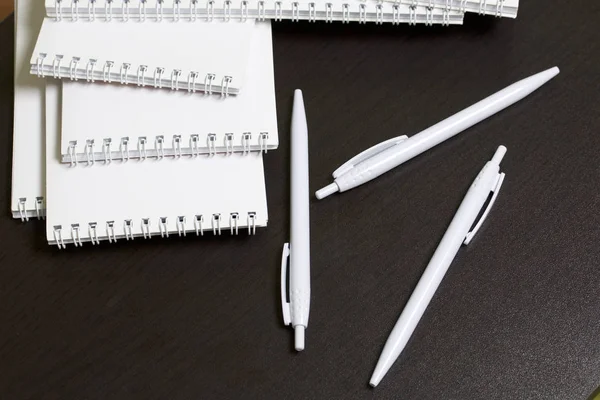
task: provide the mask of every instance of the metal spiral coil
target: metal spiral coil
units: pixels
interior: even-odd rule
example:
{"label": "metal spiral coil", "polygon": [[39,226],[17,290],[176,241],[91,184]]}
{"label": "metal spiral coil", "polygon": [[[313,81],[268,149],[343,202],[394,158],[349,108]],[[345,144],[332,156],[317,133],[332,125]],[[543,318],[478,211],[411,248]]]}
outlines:
{"label": "metal spiral coil", "polygon": [[[356,21],[362,24],[369,22],[380,24],[387,22],[395,24],[406,22],[411,24],[424,23],[428,25],[435,23],[446,25],[451,22],[450,12],[455,11],[448,8],[439,10],[441,14],[437,17],[415,2],[414,8],[408,10],[408,15],[402,15],[400,0],[389,0],[385,7],[381,0],[354,5],[349,3],[336,4],[316,1],[303,4],[297,1],[291,2],[289,8],[284,6],[284,2],[259,0],[252,7],[247,0],[236,1],[228,0],[137,0],[137,6],[132,6],[133,0],[54,0],[54,6],[48,6],[48,14],[61,21],[68,14],[73,21],[85,18],[91,22],[102,16],[108,22],[114,17],[124,21],[134,20],[143,22],[149,20],[160,22],[166,19],[174,21],[186,20],[193,21],[200,19],[211,21],[218,19],[226,22],[235,21],[244,22],[252,18],[262,21],[268,19],[279,21],[283,19],[316,21],[321,20],[331,23],[335,18],[345,23]],[[459,23],[462,17],[456,17]],[[372,3],[372,8],[367,7]],[[488,0],[478,0],[484,2]]]}
{"label": "metal spiral coil", "polygon": [[28,197],[22,197],[18,198],[17,209],[16,213],[19,219],[23,222],[29,221],[30,216],[35,217],[40,220],[45,218],[45,212],[44,197],[38,196],[33,199],[33,208],[28,203]]}
{"label": "metal spiral coil", "polygon": [[[223,76],[219,83],[215,82],[217,76],[213,73],[207,73],[202,81],[198,71],[191,71],[187,74],[187,78],[181,79],[182,69],[173,69],[170,74],[166,74],[164,67],[151,68],[147,65],[132,66],[132,64],[126,62],[116,65],[114,61],[108,60],[101,63],[98,59],[92,58],[84,60],[80,57],[73,57],[66,61],[64,55],[57,54],[52,57],[46,53],[40,52],[36,58],[35,64],[31,65],[31,72],[41,78],[50,77],[57,79],[65,78],[75,81],[83,78],[88,82],[94,82],[100,80],[106,83],[117,82],[124,85],[133,84],[141,87],[152,86],[158,89],[167,87],[175,91],[183,89],[191,93],[201,91],[210,94],[217,94],[227,98],[232,92],[230,88],[234,78],[230,76]],[[150,69],[153,75],[149,74]]]}
{"label": "metal spiral coil", "polygon": [[[76,247],[82,247],[84,242],[89,242],[93,245],[100,244],[100,240],[106,240],[110,243],[116,243],[119,238],[125,238],[128,242],[136,237],[147,239],[152,238],[152,232],[158,232],[162,238],[168,238],[170,233],[176,233],[180,237],[185,237],[189,233],[194,233],[198,236],[203,236],[205,231],[211,231],[215,235],[221,235],[222,231],[223,217],[220,213],[209,215],[210,223],[205,223],[204,216],[200,214],[193,217],[193,221],[188,221],[186,216],[175,216],[176,231],[169,232],[168,223],[169,217],[159,217],[155,221],[150,218],[143,218],[139,221],[141,233],[135,233],[135,221],[131,219],[122,220],[122,226],[117,220],[106,221],[104,225],[104,231],[100,232],[102,224],[97,222],[88,222],[87,227],[87,238],[83,234],[85,228],[78,223],[69,224],[65,233],[62,225],[53,225],[53,240],[59,249],[66,249],[66,244],[71,243]],[[237,212],[230,212],[228,216],[229,234],[238,236],[242,215]],[[246,218],[247,235],[256,235],[256,212],[247,212]],[[153,230],[153,221],[155,224]]]}
{"label": "metal spiral coil", "polygon": [[[79,142],[75,140],[69,142],[62,161],[74,167],[80,164],[91,166],[98,162],[109,163],[116,160],[127,161],[131,159],[138,159],[143,161],[149,158],[160,160],[166,158],[198,157],[202,154],[212,157],[221,154],[228,156],[237,153],[248,156],[251,152],[268,153],[269,132],[259,132],[257,136],[248,131],[237,135],[233,133],[224,133],[222,141],[219,141],[219,135],[212,133],[206,134],[206,146],[200,146],[200,138],[199,134],[193,134],[186,140],[179,134],[175,135],[169,140],[163,135],[155,136],[153,143],[145,136],[138,137],[135,143],[135,150],[130,149],[130,137],[123,137],[118,142],[118,148],[114,146],[112,138],[105,138],[100,145],[101,149],[96,149],[97,143],[92,139],[84,140],[83,149],[79,149]],[[201,149],[205,147],[206,151]]]}
{"label": "metal spiral coil", "polygon": [[[461,13],[464,13],[470,10],[476,12],[481,15],[488,14],[488,6],[489,0],[445,0],[442,6],[445,10],[452,11],[457,11]],[[493,15],[497,17],[504,15],[504,11],[506,0],[495,0],[495,7]],[[469,9],[468,3],[476,3],[476,10],[471,5]],[[434,6],[434,0],[429,0],[429,6]],[[459,3],[455,8],[453,5],[454,3]]]}

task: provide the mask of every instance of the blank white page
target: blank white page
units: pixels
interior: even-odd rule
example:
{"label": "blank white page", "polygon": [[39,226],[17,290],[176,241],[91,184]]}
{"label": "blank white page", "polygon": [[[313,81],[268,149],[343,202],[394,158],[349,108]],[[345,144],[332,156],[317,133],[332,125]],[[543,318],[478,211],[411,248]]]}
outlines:
{"label": "blank white page", "polygon": [[173,89],[231,94],[238,93],[242,86],[247,65],[248,51],[253,31],[254,21],[229,23],[217,22],[164,21],[160,24],[125,22],[115,19],[111,21],[96,20],[92,22],[65,20],[59,21],[46,17],[30,61],[32,74],[59,78],[92,80]]}
{"label": "blank white page", "polygon": [[20,0],[15,2],[15,57],[13,148],[12,186],[11,193],[11,210],[13,217],[25,220],[31,217],[41,218],[45,214],[44,195],[44,128],[43,124],[44,82],[34,77],[29,74],[29,59],[44,17],[44,6],[39,0]]}
{"label": "blank white page", "polygon": [[180,160],[167,159],[162,161],[149,160],[142,162],[132,160],[126,163],[110,163],[92,168],[73,168],[59,162],[60,102],[60,85],[54,81],[48,81],[46,90],[47,242],[62,247],[67,243],[79,245],[86,242],[96,243],[103,240],[111,242],[122,239],[166,237],[170,235],[233,234],[253,234],[256,227],[267,226],[268,217],[262,154],[220,156],[214,157],[202,156]]}
{"label": "blank white page", "polygon": [[[278,148],[278,139],[271,25],[268,21],[256,23],[250,47],[245,90],[239,95],[225,99],[218,96],[195,95],[182,91],[163,91],[129,86],[63,81],[63,93],[61,149],[62,161],[69,163],[74,160],[87,165],[87,161],[92,159],[97,162],[109,158],[114,161],[126,157],[136,159],[141,157],[156,158],[160,156],[171,157],[182,155],[188,157],[195,153],[217,153],[258,151]],[[126,146],[128,151],[121,151]]]}
{"label": "blank white page", "polygon": [[461,24],[463,20],[463,13],[457,11],[428,7],[420,5],[393,4],[375,0],[333,0],[325,1],[303,0],[45,0],[47,15],[60,20],[70,20],[74,18],[85,20],[99,19],[103,20],[112,19],[132,21],[148,21],[152,22],[169,20],[180,21],[214,20],[225,21],[242,21],[250,18],[282,20],[338,21],[349,22],[353,21],[362,22],[386,23]]}

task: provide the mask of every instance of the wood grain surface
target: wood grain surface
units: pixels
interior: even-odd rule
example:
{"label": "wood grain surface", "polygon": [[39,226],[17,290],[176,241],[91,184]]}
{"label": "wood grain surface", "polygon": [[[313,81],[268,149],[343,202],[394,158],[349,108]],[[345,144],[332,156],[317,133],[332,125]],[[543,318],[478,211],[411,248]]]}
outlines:
{"label": "wood grain surface", "polygon": [[13,12],[14,8],[14,0],[0,0],[0,22],[3,20]]}
{"label": "wood grain surface", "polygon": [[[599,115],[600,5],[597,1],[565,1],[523,0],[516,20],[467,15],[464,27],[440,27],[274,22],[274,44],[280,148],[264,156],[270,223],[254,237],[196,237],[142,240],[59,250],[46,244],[43,221],[19,222],[9,216],[12,146],[13,18],[0,23],[0,134],[3,144],[0,148],[0,272],[0,399],[587,399],[600,386],[600,295],[600,215],[600,120]],[[540,90],[514,106],[372,182],[354,190],[311,203],[312,305],[305,352],[293,352],[291,329],[283,327],[278,293],[280,252],[289,231],[289,128],[293,89],[303,88],[309,124],[311,192],[330,182],[331,171],[364,148],[399,134],[411,135],[515,81],[557,64],[562,73]],[[368,388],[368,381],[384,343],[472,180],[500,143],[509,148],[503,163],[506,181],[488,220],[470,245],[460,250],[409,344],[378,388]]]}

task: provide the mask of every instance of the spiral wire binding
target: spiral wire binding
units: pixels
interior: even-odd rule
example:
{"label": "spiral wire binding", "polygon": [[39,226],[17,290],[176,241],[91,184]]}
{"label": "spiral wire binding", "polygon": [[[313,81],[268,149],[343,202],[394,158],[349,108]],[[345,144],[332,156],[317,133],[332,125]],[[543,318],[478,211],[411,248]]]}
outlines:
{"label": "spiral wire binding", "polygon": [[[181,134],[173,135],[169,143],[163,134],[155,136],[153,149],[149,147],[148,137],[144,136],[138,137],[136,145],[137,157],[141,162],[149,158],[159,160],[169,157],[178,159],[186,156],[192,158],[205,154],[209,157],[213,157],[221,153],[228,157],[237,152],[247,156],[252,152],[267,154],[268,148],[269,132],[259,132],[256,138],[251,132],[243,132],[237,140],[234,133],[228,132],[223,134],[223,141],[219,145],[218,135],[214,133],[207,134],[206,143],[207,153],[200,150],[200,136],[196,134],[189,135],[188,148],[182,148],[183,139]],[[69,141],[63,161],[73,167],[82,163],[91,167],[101,160],[105,165],[117,159],[126,162],[133,157],[129,147],[130,137],[122,137],[119,142],[119,147],[113,151],[113,141],[110,137],[102,139],[101,150],[96,152],[95,139],[86,139],[83,148],[83,152],[79,152],[77,140]],[[236,141],[238,147],[236,151]]]}
{"label": "spiral wire binding", "polygon": [[103,140],[103,145],[102,149],[104,161],[105,165],[106,164],[110,163],[112,160],[112,153],[110,150],[112,139],[108,138],[104,139]]}
{"label": "spiral wire binding", "polygon": [[175,154],[175,158],[181,158],[182,156],[181,143],[181,135],[174,135],[173,138],[172,146],[174,150]]}
{"label": "spiral wire binding", "polygon": [[[451,11],[451,0],[445,0],[445,6],[444,8],[446,12],[444,15],[446,19],[444,22],[444,25],[448,25],[449,24],[449,20],[448,22],[447,18],[449,16],[449,12]],[[430,3],[434,2],[432,1],[434,0],[430,0]]]}
{"label": "spiral wire binding", "polygon": [[409,6],[409,20],[408,24],[413,26],[416,25],[417,13],[417,5],[413,4]]}
{"label": "spiral wire binding", "polygon": [[[101,71],[98,66],[98,59],[92,58],[85,61],[80,57],[71,57],[66,68],[61,66],[64,62],[64,55],[56,54],[50,63],[45,63],[48,58],[48,53],[39,52],[31,71],[40,78],[51,77],[57,79],[66,78],[76,82],[81,78],[85,78],[87,82],[94,82],[99,79],[106,83],[114,82],[115,74],[119,83],[126,85],[131,83],[142,87],[148,85],[158,89],[163,88],[163,76],[165,72],[165,67],[155,67],[151,78],[146,75],[150,67],[142,64],[134,68],[131,63],[124,62],[116,68],[114,61],[108,60],[103,63]],[[171,90],[187,89],[189,93],[194,93],[200,89],[207,94],[219,94],[223,97],[228,97],[231,93],[230,85],[233,81],[233,77],[228,75],[222,77],[220,85],[216,91],[215,84],[216,74],[210,72],[205,75],[203,84],[197,83],[200,73],[196,71],[190,71],[185,82],[180,81],[182,71],[174,68],[171,72],[169,81]]]}
{"label": "spiral wire binding", "polygon": [[[455,10],[461,13],[466,13],[468,8],[467,4],[470,0],[445,0],[443,7],[447,12]],[[482,15],[487,14],[488,4],[489,0],[472,0],[470,1],[477,4],[477,10],[478,14]],[[506,0],[495,0],[495,8],[493,16],[497,17],[501,17],[504,13],[504,9]],[[434,0],[429,0],[429,6],[433,7]],[[453,7],[454,2],[458,3],[457,7]],[[449,16],[447,13],[445,16]]]}
{"label": "spiral wire binding", "polygon": [[215,156],[216,154],[216,134],[212,133],[207,135],[207,144],[209,151],[208,155],[211,156]]}
{"label": "spiral wire binding", "polygon": [[160,135],[156,137],[155,142],[155,146],[157,153],[157,158],[160,159],[164,158],[164,136]]}
{"label": "spiral wire binding", "polygon": [[124,220],[124,231],[126,240],[133,240],[132,225],[132,220],[130,219],[126,219],[128,220]]}
{"label": "spiral wire binding", "polygon": [[[218,213],[210,215],[210,228],[204,225],[204,216],[201,214],[194,216],[192,226],[188,225],[186,216],[176,216],[176,230],[179,237],[184,237],[191,232],[195,232],[196,236],[204,236],[204,230],[211,230],[214,235],[221,235],[222,231],[222,216]],[[109,243],[117,243],[117,237],[124,237],[126,241],[134,240],[135,235],[133,229],[135,221],[131,219],[124,219],[122,226],[122,233],[117,232],[118,223],[114,220],[106,221],[104,236]],[[82,247],[84,242],[81,232],[82,228],[79,223],[74,223],[69,226],[68,236],[75,247]],[[87,229],[89,240],[92,245],[100,244],[99,225],[97,222],[88,222]],[[66,244],[62,225],[53,225],[53,235],[54,241],[59,249],[66,249]],[[229,230],[231,235],[239,235],[240,213],[232,211],[229,215]],[[148,239],[152,238],[151,218],[142,218],[140,222],[141,232],[141,237]],[[256,212],[247,212],[246,219],[247,231],[248,235],[256,235]],[[168,217],[159,217],[157,222],[158,226],[158,232],[162,238],[169,238],[168,221]]]}
{"label": "spiral wire binding", "polygon": [[504,6],[505,0],[497,0],[496,7],[496,11],[495,16],[497,17],[501,17],[503,14],[504,10]]}
{"label": "spiral wire binding", "polygon": [[[129,149],[128,147],[129,137],[123,137],[121,140],[119,150],[121,154],[121,159],[125,162],[129,160]],[[110,147],[108,150],[109,150],[110,153]]]}
{"label": "spiral wire binding", "polygon": [[238,226],[239,214],[237,213],[231,213],[230,216],[230,234],[233,235],[233,234],[238,235]]}
{"label": "spiral wire binding", "polygon": [[59,249],[65,249],[66,247],[63,240],[62,235],[62,226],[60,225],[55,225],[53,228],[53,232],[54,240],[56,243]]}
{"label": "spiral wire binding", "polygon": [[[142,22],[146,21],[151,16],[157,23],[168,17],[173,21],[179,21],[184,18],[190,21],[196,21],[201,17],[208,22],[213,21],[216,17],[228,22],[235,19],[244,22],[251,18],[255,18],[261,21],[271,18],[278,22],[287,17],[296,22],[303,18],[314,23],[317,19],[322,19],[327,22],[332,22],[336,14],[341,16],[341,22],[346,23],[353,19],[362,24],[371,21],[381,25],[384,21],[396,24],[407,22],[412,25],[419,23],[430,25],[435,22],[447,25],[451,22],[450,13],[453,9],[442,8],[441,20],[435,20],[433,11],[424,10],[421,16],[417,8],[418,4],[414,4],[413,8],[408,10],[408,21],[403,19],[400,10],[400,0],[395,0],[391,8],[391,19],[385,15],[384,7],[381,0],[372,1],[374,12],[368,11],[366,2],[358,5],[352,10],[349,3],[342,3],[339,9],[335,9],[331,2],[322,3],[316,1],[301,5],[296,1],[292,2],[289,9],[284,8],[282,1],[271,1],[259,0],[252,9],[247,0],[239,1],[239,7],[233,7],[232,0],[208,0],[203,7],[199,5],[199,0],[172,0],[171,5],[165,12],[165,0],[153,0],[154,7],[148,6],[149,0],[139,0],[137,8],[130,7],[131,0],[104,0],[104,6],[99,14],[96,5],[99,0],[87,0],[87,6],[82,10],[78,4],[86,0],[70,0],[70,5],[65,8],[70,11],[71,19],[77,21],[80,17],[80,13],[87,13],[87,19],[92,22],[102,14],[106,21],[110,21],[115,14],[113,10],[113,4],[120,10],[119,17],[122,21],[136,20]],[[63,2],[68,4],[69,0],[54,0],[53,10],[55,19],[61,21],[64,16]],[[496,0],[497,15],[502,13],[504,0]],[[480,11],[484,12],[488,0],[478,0]],[[459,0],[462,4],[459,9],[466,8],[466,0]]]}
{"label": "spiral wire binding", "polygon": [[98,238],[97,231],[97,224],[94,222],[88,224],[88,234],[90,238],[92,245],[95,245],[100,243]]}
{"label": "spiral wire binding", "polygon": [[181,236],[186,236],[185,224],[186,220],[185,216],[181,216],[177,217],[176,223],[178,234],[181,238]]}
{"label": "spiral wire binding", "polygon": [[224,142],[225,140],[226,155],[229,155],[233,153],[233,133],[225,133],[225,137]]}
{"label": "spiral wire binding", "polygon": [[[467,12],[467,4],[468,0],[443,0],[444,4],[439,4],[440,0],[437,1],[433,0],[429,0],[426,7],[430,8],[441,7],[445,12],[443,18],[448,20],[450,11],[457,11],[463,13]],[[486,14],[489,0],[470,0],[473,2],[477,2],[477,12],[481,15]],[[495,5],[495,10],[494,15],[497,17],[502,17],[506,0],[496,0]],[[425,0],[411,0],[410,5],[414,6],[416,7],[425,3]],[[458,3],[457,7],[453,6],[454,2]],[[398,3],[400,0],[389,0]],[[426,17],[426,23],[430,22]]]}
{"label": "spiral wire binding", "polygon": [[203,215],[195,215],[194,220],[194,227],[197,237],[198,235],[203,236],[203,232],[204,232],[202,227],[203,219]]}
{"label": "spiral wire binding", "polygon": [[107,221],[106,224],[106,230],[109,243],[116,243],[117,240],[114,228],[114,221]]}
{"label": "spiral wire binding", "polygon": [[69,157],[70,163],[72,167],[77,165],[77,160],[76,151],[77,141],[70,141],[67,150],[67,156]]}
{"label": "spiral wire binding", "polygon": [[[27,210],[27,197],[19,197],[17,205],[17,211],[19,218],[23,223],[29,221],[29,213]],[[41,220],[45,218],[43,214],[44,208],[45,210],[44,203],[44,197],[40,196],[36,196],[34,202],[34,208],[33,212],[35,213],[35,217],[39,220]]]}
{"label": "spiral wire binding", "polygon": [[212,217],[212,221],[211,219],[213,234],[216,235],[221,235],[221,226],[220,224],[221,218],[220,214],[213,214]]}
{"label": "spiral wire binding", "polygon": [[140,160],[144,161],[147,157],[146,144],[146,137],[139,137],[138,140],[138,151],[140,155]]}
{"label": "spiral wire binding", "polygon": [[479,14],[482,15],[485,13],[485,9],[487,5],[487,0],[480,0],[479,5]]}
{"label": "spiral wire binding", "polygon": [[71,224],[71,237],[72,241],[75,246],[75,247],[82,246],[81,236],[80,235],[79,224]]}
{"label": "spiral wire binding", "polygon": [[29,221],[29,218],[26,211],[26,198],[19,198],[18,206],[18,210],[21,220],[21,221],[26,222],[24,221]]}
{"label": "spiral wire binding", "polygon": [[85,152],[85,156],[86,160],[88,166],[92,165],[95,163],[94,154],[94,140],[86,140]]}

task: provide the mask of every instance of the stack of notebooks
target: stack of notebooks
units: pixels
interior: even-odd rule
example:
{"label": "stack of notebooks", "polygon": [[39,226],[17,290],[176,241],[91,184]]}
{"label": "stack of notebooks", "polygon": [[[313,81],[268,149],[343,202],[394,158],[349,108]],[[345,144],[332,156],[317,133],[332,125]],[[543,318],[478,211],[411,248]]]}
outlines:
{"label": "stack of notebooks", "polygon": [[405,0],[395,1],[349,0],[321,2],[253,0],[47,0],[15,0],[15,102],[12,195],[11,208],[13,217],[26,221],[31,218],[46,219],[47,242],[58,247],[144,238],[191,235],[255,233],[257,228],[266,227],[268,220],[263,155],[278,147],[271,27],[271,20],[292,20],[426,24],[461,24],[465,11],[515,18],[519,0]]}

